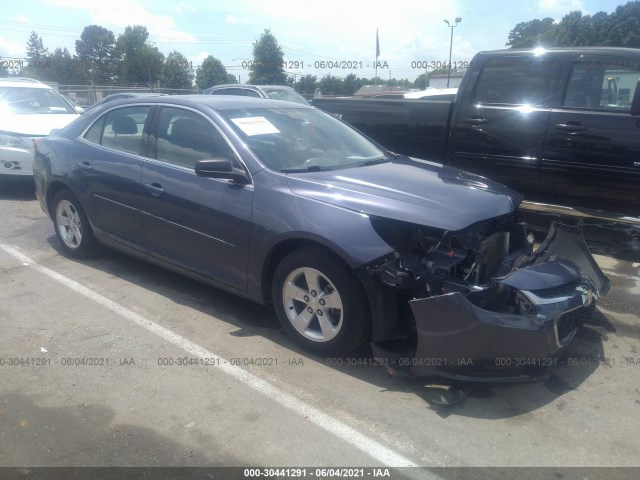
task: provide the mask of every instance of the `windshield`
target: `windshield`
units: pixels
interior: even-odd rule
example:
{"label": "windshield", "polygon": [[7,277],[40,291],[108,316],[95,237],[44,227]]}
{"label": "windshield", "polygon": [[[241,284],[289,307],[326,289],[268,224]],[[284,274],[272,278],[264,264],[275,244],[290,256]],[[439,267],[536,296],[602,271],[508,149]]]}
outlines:
{"label": "windshield", "polygon": [[14,113],[19,114],[75,114],[75,111],[58,93],[51,89],[0,86],[0,106],[7,108]]}
{"label": "windshield", "polygon": [[294,91],[289,90],[285,89],[269,89],[263,88],[268,98],[276,100],[280,100],[293,102],[305,105],[309,105],[309,102],[303,97]]}
{"label": "windshield", "polygon": [[331,116],[318,110],[309,108],[253,108],[222,111],[221,114],[228,119],[230,124],[259,158],[272,170],[287,172],[339,169],[365,165],[389,160],[385,152],[357,132]]}

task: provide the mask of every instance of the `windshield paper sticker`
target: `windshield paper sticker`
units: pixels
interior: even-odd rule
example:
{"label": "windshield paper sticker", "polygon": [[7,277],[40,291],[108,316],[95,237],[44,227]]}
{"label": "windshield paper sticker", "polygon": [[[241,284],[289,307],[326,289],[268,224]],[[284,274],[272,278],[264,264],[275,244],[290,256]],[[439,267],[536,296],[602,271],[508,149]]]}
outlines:
{"label": "windshield paper sticker", "polygon": [[266,134],[281,133],[278,129],[264,117],[246,117],[242,118],[231,119],[233,123],[237,125],[246,135],[250,136]]}

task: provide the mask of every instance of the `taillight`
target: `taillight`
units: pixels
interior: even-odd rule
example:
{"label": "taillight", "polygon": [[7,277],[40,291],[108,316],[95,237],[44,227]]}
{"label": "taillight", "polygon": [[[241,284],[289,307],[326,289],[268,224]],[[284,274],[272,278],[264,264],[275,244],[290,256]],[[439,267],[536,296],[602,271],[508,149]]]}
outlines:
{"label": "taillight", "polygon": [[43,139],[42,137],[37,137],[39,138],[35,138],[33,141],[35,151],[37,151],[40,144]]}

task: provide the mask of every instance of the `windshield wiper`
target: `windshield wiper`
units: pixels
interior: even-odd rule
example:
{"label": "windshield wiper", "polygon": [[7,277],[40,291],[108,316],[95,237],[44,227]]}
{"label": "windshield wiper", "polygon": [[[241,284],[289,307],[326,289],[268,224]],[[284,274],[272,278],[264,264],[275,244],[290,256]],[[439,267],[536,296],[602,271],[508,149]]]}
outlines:
{"label": "windshield wiper", "polygon": [[313,165],[307,167],[301,168],[297,168],[285,169],[279,170],[283,173],[295,173],[304,172],[325,171],[329,171],[333,169],[332,168],[318,165]]}
{"label": "windshield wiper", "polygon": [[377,164],[384,163],[391,161],[390,159],[385,157],[386,158],[371,159],[363,162],[358,166],[361,167],[375,165]]}

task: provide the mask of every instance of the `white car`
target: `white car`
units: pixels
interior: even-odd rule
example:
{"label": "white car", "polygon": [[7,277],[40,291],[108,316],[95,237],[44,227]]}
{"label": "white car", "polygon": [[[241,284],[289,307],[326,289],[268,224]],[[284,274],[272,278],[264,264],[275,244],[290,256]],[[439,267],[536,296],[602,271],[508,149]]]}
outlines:
{"label": "white car", "polygon": [[20,78],[6,78],[0,80],[0,178],[17,177],[28,177],[33,175],[32,167],[34,156],[33,142],[35,138],[49,135],[52,129],[62,128],[80,116],[74,107],[55,90],[51,87],[34,79]]}
{"label": "white car", "polygon": [[438,100],[453,100],[457,92],[458,88],[437,88],[429,87],[425,90],[409,92],[404,94],[404,98],[415,99]]}

